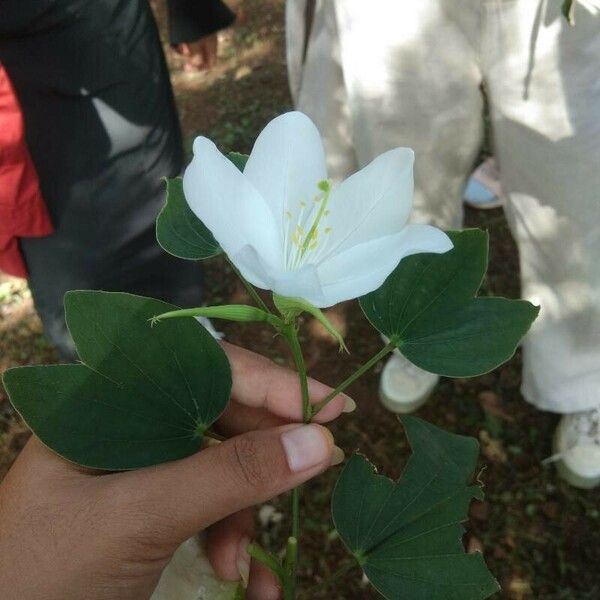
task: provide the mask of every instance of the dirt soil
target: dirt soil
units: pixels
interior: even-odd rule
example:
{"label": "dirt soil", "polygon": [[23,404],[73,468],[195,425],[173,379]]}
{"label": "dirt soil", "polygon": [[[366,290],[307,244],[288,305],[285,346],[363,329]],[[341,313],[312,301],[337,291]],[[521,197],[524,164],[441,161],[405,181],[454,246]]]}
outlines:
{"label": "dirt soil", "polygon": [[[507,364],[483,377],[457,380],[443,379],[418,415],[450,430],[479,438],[482,447],[481,466],[486,495],[486,502],[473,504],[464,542],[469,551],[482,551],[489,566],[502,585],[498,599],[585,600],[600,599],[600,491],[578,491],[559,480],[553,467],[542,466],[542,460],[552,454],[551,439],[558,417],[529,407],[519,392],[521,364],[519,354]],[[257,133],[271,117],[291,107],[286,78],[282,3],[277,0],[229,0],[239,14],[236,27],[221,35],[219,63],[211,73],[188,74],[182,70],[180,59],[165,45],[188,149],[194,136],[201,133],[215,139],[222,149],[248,152]],[[333,470],[306,486],[303,496],[304,535],[302,539],[301,575],[305,598],[363,600],[380,597],[362,581],[358,567],[331,585],[326,580],[350,558],[334,532],[329,513],[329,500],[337,472]],[[344,416],[333,427],[338,443],[349,453],[359,448],[387,475],[398,478],[409,452],[401,426],[377,401],[377,385],[382,363],[349,390],[359,407],[353,415]],[[351,354],[342,362],[336,348],[315,322],[307,319],[300,328],[311,375],[331,385],[341,381],[382,346],[379,339],[354,302],[329,310],[329,315],[346,333]],[[0,372],[11,366],[53,362],[57,358],[44,339],[25,281],[0,276]],[[482,212],[466,211],[466,225],[487,229],[491,237],[491,263],[482,293],[518,297],[518,257],[501,209]],[[281,364],[291,364],[283,343],[261,326],[220,325],[228,340],[266,355]],[[0,389],[0,479],[4,474],[30,435],[13,411],[4,392]],[[206,263],[207,304],[249,300],[224,261],[217,258]],[[262,542],[277,550],[288,530],[285,515],[282,521],[272,517],[262,535]],[[288,497],[281,497],[263,512],[287,513]],[[164,13],[160,1],[154,3],[164,35]]]}

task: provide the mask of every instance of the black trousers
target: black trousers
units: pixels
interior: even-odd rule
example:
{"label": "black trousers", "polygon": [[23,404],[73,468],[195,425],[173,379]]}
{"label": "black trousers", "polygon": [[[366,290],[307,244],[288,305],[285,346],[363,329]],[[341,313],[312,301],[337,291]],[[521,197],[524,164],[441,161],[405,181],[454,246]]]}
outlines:
{"label": "black trousers", "polygon": [[56,231],[46,238],[20,240],[30,274],[30,285],[34,301],[48,337],[65,358],[74,357],[73,346],[64,322],[62,298],[69,289],[96,289],[124,291],[156,297],[184,306],[196,305],[201,301],[200,270],[197,265],[169,257],[155,241],[155,219],[164,201],[163,176],[174,177],[182,171],[182,142],[171,87],[153,15],[146,0],[3,0],[0,4],[0,58],[11,79],[21,103],[26,127],[27,141]]}

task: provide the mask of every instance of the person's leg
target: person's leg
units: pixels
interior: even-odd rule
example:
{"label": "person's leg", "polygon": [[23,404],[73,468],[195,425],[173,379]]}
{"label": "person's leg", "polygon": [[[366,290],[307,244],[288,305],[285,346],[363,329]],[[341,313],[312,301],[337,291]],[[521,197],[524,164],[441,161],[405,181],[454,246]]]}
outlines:
{"label": "person's leg", "polygon": [[[326,147],[335,176],[346,175],[351,171],[348,148],[353,146],[361,167],[383,152],[397,146],[411,146],[415,151],[415,208],[413,220],[455,229],[462,224],[462,189],[482,142],[482,99],[479,88],[478,49],[479,1],[451,0],[425,0],[419,3],[351,0],[317,2],[301,77],[298,67],[303,37],[297,32],[303,21],[295,3],[288,3],[288,47],[295,44],[294,67],[290,69],[291,88],[297,94],[297,106],[313,118],[326,137]],[[380,382],[380,396],[385,406],[396,412],[410,412],[426,399],[437,381],[436,377],[411,365],[397,353],[386,363]]]}
{"label": "person's leg", "polygon": [[462,225],[462,192],[466,178],[481,147],[483,131],[478,55],[480,2],[468,0],[424,0],[420,2],[389,2],[385,0],[342,0],[335,3],[345,84],[347,90],[352,120],[353,139],[359,163],[364,165],[380,153],[397,146],[409,146],[415,150],[415,220],[447,228],[456,228]]}
{"label": "person's leg", "polygon": [[484,70],[489,82],[496,142],[503,186],[509,199],[508,216],[519,249],[523,296],[541,306],[540,315],[524,342],[523,394],[527,400],[539,408],[565,414],[557,433],[557,451],[570,474],[567,478],[577,485],[590,486],[600,482],[600,171],[600,87],[600,12],[578,4],[576,26],[571,28],[560,13],[559,3],[520,1],[509,3],[488,2],[485,32],[486,48]]}
{"label": "person's leg", "polygon": [[10,75],[21,103],[26,124],[28,145],[39,175],[42,191],[56,229],[54,234],[45,238],[20,240],[30,273],[30,283],[35,303],[49,337],[65,357],[73,356],[72,344],[64,323],[62,299],[66,290],[86,288],[125,291],[158,297],[184,306],[200,302],[200,271],[197,266],[171,257],[159,248],[154,236],[155,219],[165,199],[161,176],[177,176],[182,168],[181,138],[166,66],[153,17],[146,0],[127,1],[116,0],[94,3],[71,0],[53,4],[41,15],[36,15],[35,3],[12,0],[0,8],[4,28],[10,22],[14,28],[0,43],[0,58]]}
{"label": "person's leg", "polygon": [[488,63],[486,69],[491,98],[493,123],[503,186],[509,198],[508,217],[519,248],[523,296],[542,306],[540,315],[525,341],[523,391],[528,401],[543,409],[564,413],[586,410],[600,403],[600,172],[597,164],[600,153],[600,89],[594,84],[600,77],[600,15],[593,16],[580,6],[575,27],[570,27],[560,13],[558,4],[522,0],[510,3],[489,2],[487,6],[486,38]]}
{"label": "person's leg", "polygon": [[350,116],[347,96],[340,59],[339,41],[334,4],[331,0],[286,0],[286,35],[289,83],[296,108],[310,117],[316,124],[324,141],[330,177],[336,181],[341,181],[357,169],[356,158],[352,140]]}
{"label": "person's leg", "polygon": [[349,0],[337,2],[316,0],[307,48],[303,53],[304,12],[297,7],[302,3],[288,2],[288,58],[291,62],[290,80],[297,107],[311,117],[324,135],[330,168],[335,179],[346,176],[353,170],[355,155],[361,167],[383,152],[397,146],[411,146],[416,152],[415,176],[416,182],[414,220],[449,228],[460,227],[462,220],[461,194],[466,177],[480,148],[482,137],[480,78],[477,61],[479,3],[460,0],[425,0],[419,3]]}

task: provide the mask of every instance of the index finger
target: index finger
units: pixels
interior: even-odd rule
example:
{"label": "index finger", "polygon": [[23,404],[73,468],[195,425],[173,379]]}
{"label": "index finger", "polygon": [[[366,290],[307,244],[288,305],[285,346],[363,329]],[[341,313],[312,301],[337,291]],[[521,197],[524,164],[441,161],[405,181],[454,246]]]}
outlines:
{"label": "index finger", "polygon": [[[237,403],[254,408],[262,408],[277,416],[290,421],[302,421],[302,396],[297,373],[289,369],[276,364],[267,358],[245,349],[223,342],[222,346],[227,354],[231,365],[233,382],[232,397]],[[329,422],[337,417],[343,412],[352,412],[357,406],[350,397],[342,393],[333,398],[315,417],[316,422]],[[326,397],[333,389],[309,377],[308,387],[311,404],[316,404]]]}

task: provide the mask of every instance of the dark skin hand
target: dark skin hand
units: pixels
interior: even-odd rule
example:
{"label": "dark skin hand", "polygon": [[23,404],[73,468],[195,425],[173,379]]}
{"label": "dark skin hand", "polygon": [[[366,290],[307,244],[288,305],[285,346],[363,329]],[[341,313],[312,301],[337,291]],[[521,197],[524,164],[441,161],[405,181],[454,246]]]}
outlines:
{"label": "dark skin hand", "polygon": [[217,33],[210,35],[195,41],[177,44],[174,49],[179,54],[184,57],[184,71],[190,72],[208,70],[214,67],[217,61],[218,41]]}
{"label": "dark skin hand", "polygon": [[[0,486],[0,588],[3,600],[148,600],[165,566],[179,545],[202,530],[207,532],[207,553],[215,571],[221,578],[234,581],[248,578],[248,600],[277,600],[281,594],[274,576],[259,564],[251,563],[244,546],[254,538],[254,520],[250,508],[296,486],[341,461],[343,456],[326,427],[317,424],[299,425],[301,401],[296,374],[254,353],[223,343],[232,365],[233,379],[232,401],[216,428],[230,439],[210,446],[188,458],[130,472],[106,473],[88,470],[63,460],[33,436]],[[353,408],[354,402],[341,394],[316,417],[324,423]],[[327,395],[331,388],[310,380],[311,401],[315,403]]]}

